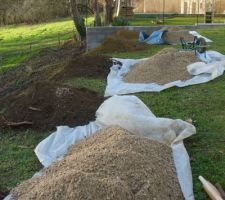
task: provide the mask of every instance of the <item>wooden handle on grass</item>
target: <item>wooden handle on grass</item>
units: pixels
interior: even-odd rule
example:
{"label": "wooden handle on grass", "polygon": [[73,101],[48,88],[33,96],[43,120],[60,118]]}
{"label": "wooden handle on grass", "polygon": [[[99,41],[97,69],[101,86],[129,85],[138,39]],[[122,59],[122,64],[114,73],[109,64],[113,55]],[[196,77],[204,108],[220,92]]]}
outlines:
{"label": "wooden handle on grass", "polygon": [[223,199],[220,194],[219,192],[214,185],[213,185],[208,181],[201,176],[199,176],[199,180],[202,182],[203,186],[204,189],[209,196],[212,200],[223,200]]}

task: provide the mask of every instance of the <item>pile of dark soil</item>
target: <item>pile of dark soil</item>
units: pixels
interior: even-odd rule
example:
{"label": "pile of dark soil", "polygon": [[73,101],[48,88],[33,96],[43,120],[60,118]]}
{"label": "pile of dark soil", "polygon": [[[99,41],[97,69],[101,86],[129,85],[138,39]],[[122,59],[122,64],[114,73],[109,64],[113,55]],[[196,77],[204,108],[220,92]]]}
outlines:
{"label": "pile of dark soil", "polygon": [[129,39],[138,40],[139,34],[139,32],[135,31],[131,31],[122,29],[117,31],[113,34],[116,35],[114,36],[125,39]]}
{"label": "pile of dark soil", "polygon": [[9,191],[8,190],[3,188],[0,186],[0,200],[3,200],[9,193]]}
{"label": "pile of dark soil", "polygon": [[[90,120],[91,121],[95,119],[95,113],[97,109],[103,101],[103,98],[96,93],[92,91],[85,89],[79,89],[59,84],[47,82],[41,82],[33,85],[18,95],[14,96],[9,99],[5,103],[7,109],[1,117],[0,115],[0,129],[4,130],[8,130],[10,128],[28,128],[41,131],[53,130],[56,126],[63,125],[74,126],[87,124]],[[8,106],[8,102],[12,103]]]}
{"label": "pile of dark soil", "polygon": [[76,77],[95,78],[106,78],[110,70],[110,68],[113,64],[113,62],[109,57],[97,55],[82,55],[71,60],[68,65],[64,68],[64,70],[58,73],[53,79],[56,80],[67,80]]}
{"label": "pile of dark soil", "polygon": [[70,40],[64,44],[58,49],[45,49],[25,62],[20,65],[13,68],[3,73],[0,73],[0,99],[9,95],[15,92],[23,89],[35,82],[49,80],[62,70],[63,70],[64,66],[68,64],[70,60],[75,58],[80,55],[84,53],[85,49],[84,47],[74,43],[72,40]]}
{"label": "pile of dark soil", "polygon": [[102,45],[98,47],[95,49],[94,50],[95,53],[108,53],[125,52],[129,52],[145,50],[149,48],[149,45],[144,43],[140,43],[137,37],[135,40],[127,38],[120,37],[115,34],[107,38],[103,41]]}
{"label": "pile of dark soil", "polygon": [[178,181],[173,161],[171,148],[156,141],[132,135],[126,131],[118,127],[112,127],[103,130],[96,134],[80,142],[72,147],[69,154],[62,160],[55,163],[51,166],[43,171],[43,176],[34,178],[24,182],[12,190],[11,193],[15,200],[26,200],[30,199],[43,200],[56,200],[63,199],[72,200],[76,199],[105,200],[142,200],[151,199],[164,200],[168,199],[175,200],[184,200]]}

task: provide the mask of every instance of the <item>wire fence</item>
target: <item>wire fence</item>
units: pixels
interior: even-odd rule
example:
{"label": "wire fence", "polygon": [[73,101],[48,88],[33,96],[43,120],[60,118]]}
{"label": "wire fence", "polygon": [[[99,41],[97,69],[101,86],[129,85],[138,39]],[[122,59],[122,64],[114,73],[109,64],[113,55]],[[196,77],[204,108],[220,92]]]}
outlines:
{"label": "wire fence", "polygon": [[61,33],[58,33],[53,36],[45,37],[41,39],[33,39],[17,42],[11,42],[7,43],[3,41],[0,41],[0,47],[4,48],[7,50],[0,52],[0,67],[7,63],[10,58],[23,55],[27,55],[28,56],[33,54],[34,53],[46,48],[51,48],[58,49],[67,41],[71,39],[77,39],[77,35],[75,30],[70,31]]}

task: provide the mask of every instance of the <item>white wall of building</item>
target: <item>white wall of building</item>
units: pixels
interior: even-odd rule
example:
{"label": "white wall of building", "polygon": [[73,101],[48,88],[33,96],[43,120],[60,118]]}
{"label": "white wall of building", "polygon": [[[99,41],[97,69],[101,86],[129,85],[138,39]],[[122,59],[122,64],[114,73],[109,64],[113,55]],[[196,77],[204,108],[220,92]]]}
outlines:
{"label": "white wall of building", "polygon": [[212,11],[216,13],[220,13],[221,14],[225,12],[225,0],[181,0],[181,14],[195,14],[199,13],[200,14],[204,14],[206,10],[207,11]]}

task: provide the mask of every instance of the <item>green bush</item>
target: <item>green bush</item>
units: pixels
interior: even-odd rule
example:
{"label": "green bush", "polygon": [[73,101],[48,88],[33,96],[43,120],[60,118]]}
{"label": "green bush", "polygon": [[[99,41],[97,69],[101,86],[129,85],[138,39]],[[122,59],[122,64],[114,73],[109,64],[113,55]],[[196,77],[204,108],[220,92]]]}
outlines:
{"label": "green bush", "polygon": [[129,24],[128,20],[124,17],[115,17],[112,23],[113,26],[129,26]]}

